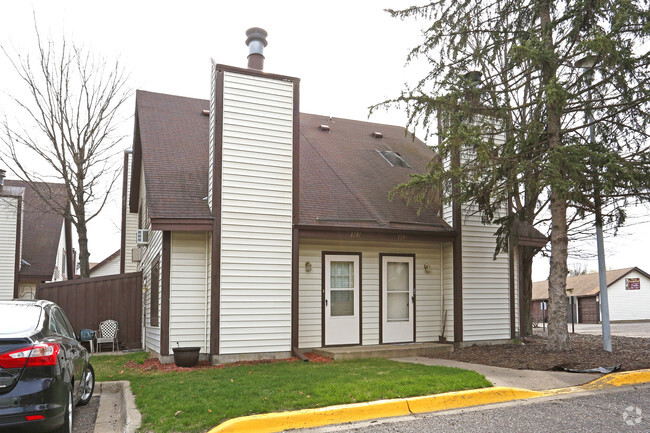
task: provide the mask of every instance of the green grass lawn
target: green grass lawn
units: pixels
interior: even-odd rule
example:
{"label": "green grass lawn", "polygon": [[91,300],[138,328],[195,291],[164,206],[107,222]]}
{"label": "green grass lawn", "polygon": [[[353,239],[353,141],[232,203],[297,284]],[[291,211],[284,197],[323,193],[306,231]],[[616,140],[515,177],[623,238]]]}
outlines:
{"label": "green grass lawn", "polygon": [[205,369],[188,372],[142,372],[124,367],[127,361],[143,362],[149,356],[145,352],[119,356],[93,356],[91,360],[96,372],[96,381],[129,380],[143,418],[142,431],[169,432],[203,432],[228,419],[246,415],[394,398],[415,396],[492,386],[483,376],[471,371],[442,367],[403,363],[382,359],[369,359],[320,363],[307,363],[303,362],[229,366],[222,369]]}

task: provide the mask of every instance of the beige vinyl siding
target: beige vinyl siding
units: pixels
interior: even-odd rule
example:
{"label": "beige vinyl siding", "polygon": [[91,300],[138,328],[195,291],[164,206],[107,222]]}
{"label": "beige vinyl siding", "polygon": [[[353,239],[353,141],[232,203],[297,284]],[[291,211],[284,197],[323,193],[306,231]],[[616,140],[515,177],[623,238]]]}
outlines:
{"label": "beige vinyl siding", "polygon": [[291,274],[292,226],[293,103],[293,86],[291,82],[224,72],[221,215],[220,354],[228,354],[287,351],[291,350]]}
{"label": "beige vinyl siding", "polygon": [[[138,214],[129,212],[128,205],[128,198],[127,203],[125,231],[125,251],[123,252],[125,261],[124,272],[126,273],[137,272],[139,263],[132,261],[132,249],[137,248],[136,243],[136,234],[138,227]],[[128,161],[126,169],[130,170],[127,177],[127,192],[130,191],[132,175],[132,163],[133,153],[128,154]]]}
{"label": "beige vinyl siding", "polygon": [[[151,231],[149,245],[139,247],[142,251],[142,258],[138,269],[143,272],[143,283],[146,289],[143,293],[143,302],[146,319],[143,325],[144,329],[143,336],[145,348],[160,353],[160,326],[150,326],[151,286],[151,265],[155,257],[159,257],[159,279],[158,302],[159,308],[158,315],[160,318],[160,311],[163,268],[162,257],[162,231]],[[144,174],[144,165],[142,165],[140,179],[140,197],[142,197],[142,210],[146,215],[146,192]],[[150,221],[147,219],[144,223],[145,228],[151,229]],[[137,227],[137,217],[136,219],[136,229]],[[133,235],[135,239],[135,233]]]}
{"label": "beige vinyl siding", "polygon": [[18,198],[14,197],[0,196],[0,300],[5,300],[12,299],[14,294],[14,280],[16,253],[16,234],[18,218]]}
{"label": "beige vinyl siding", "polygon": [[463,285],[463,323],[464,341],[504,339],[510,338],[510,321],[509,262],[507,253],[500,253],[494,261],[493,256],[496,244],[494,235],[497,227],[483,224],[475,206],[463,206],[462,231],[462,247],[463,267],[462,271]]}
{"label": "beige vinyl siding", "polygon": [[209,337],[209,306],[210,301],[207,283],[209,279],[207,266],[208,254],[208,237],[206,232],[193,233],[183,232],[172,232],[171,237],[170,294],[170,349],[179,345],[184,346],[201,347],[201,353],[208,353]]}
{"label": "beige vinyl siding", "polygon": [[[437,341],[441,328],[440,285],[444,286],[445,308],[449,309],[446,334],[449,339],[453,334],[453,298],[451,256],[451,244],[445,243],[442,249],[449,275],[441,274],[441,251],[440,242],[424,243],[352,241],[337,241],[310,239],[301,239],[299,261],[299,347],[304,348],[321,347],[322,323],[322,251],[361,253],[361,276],[362,294],[361,298],[362,326],[362,345],[379,344],[379,299],[380,291],[379,282],[380,254],[415,254],[416,318],[415,341],[420,342]],[[305,268],[306,261],[312,263],[312,270],[308,272]],[[425,264],[431,265],[432,271],[427,273],[424,269]]]}
{"label": "beige vinyl siding", "polygon": [[[608,287],[608,299],[610,318],[611,321],[643,320],[650,320],[650,279],[635,271],[626,275],[618,281]],[[640,278],[640,290],[625,290],[625,278]]]}
{"label": "beige vinyl siding", "polygon": [[[507,253],[501,253],[493,260],[496,243],[495,233],[498,226],[482,224],[477,204],[466,203],[461,206],[462,257],[463,323],[463,341],[474,341],[508,339],[511,337],[510,326],[510,288],[509,257]],[[473,158],[473,149],[463,149],[461,153],[461,165]],[[477,116],[473,121],[477,123],[496,121]],[[495,142],[505,143],[504,135],[494,137]]]}
{"label": "beige vinyl siding", "polygon": [[[119,274],[120,266],[120,256],[118,255],[103,265],[95,271],[92,268],[90,272],[90,277],[96,277],[101,276],[114,275]],[[130,262],[130,250],[127,258]]]}
{"label": "beige vinyl siding", "polygon": [[136,236],[138,225],[138,213],[131,213],[127,212],[126,217],[126,228],[125,249],[124,253],[125,263],[124,269],[125,273],[136,272],[138,269],[138,262],[134,262],[132,253],[133,249],[137,248],[136,241]]}
{"label": "beige vinyl siding", "polygon": [[60,234],[59,241],[57,247],[57,252],[55,261],[54,265],[54,269],[52,277],[50,281],[61,281],[67,279],[67,266],[64,253],[65,245],[65,223],[62,223],[60,230]]}

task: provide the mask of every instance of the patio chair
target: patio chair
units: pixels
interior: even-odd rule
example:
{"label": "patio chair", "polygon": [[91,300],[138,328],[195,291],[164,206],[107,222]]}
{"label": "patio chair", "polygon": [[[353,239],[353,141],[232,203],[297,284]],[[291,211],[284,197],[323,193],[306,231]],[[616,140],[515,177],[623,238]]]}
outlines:
{"label": "patio chair", "polygon": [[100,352],[100,344],[112,343],[112,351],[115,351],[116,346],[119,351],[118,334],[119,329],[118,322],[114,320],[106,320],[101,322],[100,321],[99,329],[96,334],[95,345],[96,343],[96,352]]}

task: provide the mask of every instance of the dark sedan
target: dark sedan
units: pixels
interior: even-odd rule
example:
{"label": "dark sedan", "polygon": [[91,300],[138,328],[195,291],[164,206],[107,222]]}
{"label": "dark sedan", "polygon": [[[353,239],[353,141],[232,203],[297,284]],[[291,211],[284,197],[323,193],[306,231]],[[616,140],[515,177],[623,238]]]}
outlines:
{"label": "dark sedan", "polygon": [[71,432],[74,406],[87,404],[92,396],[95,380],[88,353],[77,338],[72,326],[61,308],[49,301],[38,300],[32,301],[15,300],[11,301],[0,301],[0,431],[24,432]]}

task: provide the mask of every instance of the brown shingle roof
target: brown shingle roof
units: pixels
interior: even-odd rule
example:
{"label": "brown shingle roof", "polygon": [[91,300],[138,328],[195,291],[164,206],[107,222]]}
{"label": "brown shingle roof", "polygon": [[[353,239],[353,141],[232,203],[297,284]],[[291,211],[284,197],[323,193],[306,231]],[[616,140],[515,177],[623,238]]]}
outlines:
{"label": "brown shingle roof", "polygon": [[[597,272],[588,274],[567,277],[567,295],[579,297],[590,296],[594,296],[599,294],[599,277]],[[650,277],[648,274],[636,267],[632,267],[623,269],[606,271],[606,281],[608,287],[632,271],[636,271]],[[548,299],[548,281],[533,282],[532,293],[532,300],[544,300]]]}
{"label": "brown shingle roof", "polygon": [[[336,118],[330,121],[328,117],[301,113],[300,168],[300,207],[299,224],[303,226],[349,226],[433,231],[448,231],[449,227],[432,209],[425,209],[418,215],[416,206],[409,206],[401,199],[388,200],[389,191],[399,184],[409,181],[409,174],[425,172],[426,166],[435,155],[422,141],[405,135],[405,129],[401,127]],[[400,155],[411,168],[391,165],[378,151],[391,151]],[[329,125],[329,131],[320,130],[319,125]],[[375,138],[372,132],[380,132],[383,138]]]}
{"label": "brown shingle roof", "polygon": [[[340,119],[330,120],[324,116],[301,114],[300,155],[299,177],[300,181],[299,224],[306,226],[400,229],[450,232],[451,228],[431,210],[425,210],[418,216],[416,207],[408,207],[400,198],[389,202],[387,195],[392,187],[407,180],[410,173],[423,172],[434,154],[422,141],[405,136],[403,127]],[[208,101],[148,92],[137,91],[136,109],[139,132],[135,145],[141,147],[150,218],[211,218],[207,203],[203,198],[207,196],[208,172],[208,117],[201,114],[210,106]],[[389,150],[399,153],[412,168],[392,167],[376,150]],[[324,123],[330,125],[330,133],[319,130],[318,126]],[[381,139],[371,136],[376,130],[384,135]]]}
{"label": "brown shingle roof", "polygon": [[202,111],[209,108],[209,101],[142,91],[138,91],[136,100],[138,123],[141,142],[149,218],[183,218],[187,219],[212,218],[207,202],[202,199],[208,195],[208,117],[202,115]]}
{"label": "brown shingle roof", "polygon": [[[62,216],[49,210],[45,203],[27,183],[17,180],[5,180],[5,185],[25,188],[24,207],[22,257],[29,265],[22,264],[20,272],[20,280],[41,279],[48,279],[53,276],[59,242],[64,220]],[[62,202],[66,201],[66,190],[64,184],[38,182],[34,184],[45,196],[54,197]]]}

